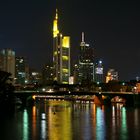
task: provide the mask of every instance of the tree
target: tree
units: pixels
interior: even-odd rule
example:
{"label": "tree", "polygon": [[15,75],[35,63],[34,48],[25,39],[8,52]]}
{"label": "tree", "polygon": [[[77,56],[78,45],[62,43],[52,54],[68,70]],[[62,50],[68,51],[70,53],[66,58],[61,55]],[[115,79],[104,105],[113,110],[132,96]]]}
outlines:
{"label": "tree", "polygon": [[107,82],[109,83],[104,84],[102,89],[105,91],[114,91],[115,92],[120,91],[121,87],[121,86],[118,81],[113,80],[111,81]]}
{"label": "tree", "polygon": [[6,102],[11,103],[9,102],[13,99],[13,95],[10,93],[13,93],[14,89],[14,87],[10,81],[11,81],[11,77],[10,79],[11,73],[6,72],[4,71],[0,71],[0,103],[5,103]]}

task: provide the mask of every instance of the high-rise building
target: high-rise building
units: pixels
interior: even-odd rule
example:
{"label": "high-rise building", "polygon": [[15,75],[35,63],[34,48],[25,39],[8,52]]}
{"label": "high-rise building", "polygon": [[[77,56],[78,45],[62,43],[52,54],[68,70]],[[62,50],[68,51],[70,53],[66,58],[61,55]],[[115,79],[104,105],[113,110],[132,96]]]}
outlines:
{"label": "high-rise building", "polygon": [[27,75],[26,68],[26,61],[24,57],[16,57],[15,73],[16,79],[15,83],[18,84],[23,85],[27,83],[26,81],[27,79],[26,80]]}
{"label": "high-rise building", "polygon": [[106,83],[108,83],[108,82],[113,80],[118,81],[118,72],[113,69],[109,69],[107,73],[106,79]]}
{"label": "high-rise building", "polygon": [[0,70],[8,72],[12,74],[11,77],[13,80],[14,83],[15,73],[15,52],[13,50],[9,49],[4,49],[0,51]]}
{"label": "high-rise building", "polygon": [[74,80],[74,84],[79,84],[79,64],[75,64],[73,68],[73,72]]}
{"label": "high-rise building", "polygon": [[104,80],[103,73],[104,75],[103,70],[103,64],[101,60],[99,61],[95,64],[95,82],[99,82],[100,83],[104,82]]}
{"label": "high-rise building", "polygon": [[30,75],[29,80],[29,84],[31,84],[34,85],[32,84],[37,85],[42,83],[42,73],[39,72],[33,69],[30,69],[29,71]]}
{"label": "high-rise building", "polygon": [[54,78],[53,79],[59,83],[63,84],[67,84],[69,83],[70,71],[70,37],[68,36],[61,36],[63,35],[59,32],[58,25],[58,14],[56,9],[56,14],[55,18],[53,22],[53,67],[54,71],[53,74]]}
{"label": "high-rise building", "polygon": [[42,84],[44,85],[53,83],[53,67],[49,65],[45,65],[43,68],[42,73]]}
{"label": "high-rise building", "polygon": [[92,47],[88,44],[85,43],[84,38],[84,33],[82,33],[82,40],[80,45],[80,49],[79,62],[79,83],[90,83],[94,81],[94,51]]}

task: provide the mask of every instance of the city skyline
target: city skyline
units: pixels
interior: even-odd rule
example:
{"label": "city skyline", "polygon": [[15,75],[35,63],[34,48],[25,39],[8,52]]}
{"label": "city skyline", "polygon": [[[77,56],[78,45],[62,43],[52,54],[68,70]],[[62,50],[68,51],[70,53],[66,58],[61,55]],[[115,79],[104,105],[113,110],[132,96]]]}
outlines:
{"label": "city skyline", "polygon": [[43,2],[34,2],[28,1],[28,5],[25,0],[24,3],[19,2],[15,0],[14,1],[5,3],[6,2],[0,2],[0,16],[1,20],[0,27],[0,49],[6,48],[10,48],[15,51],[17,56],[26,56],[31,66],[40,69],[47,63],[52,62],[52,44],[53,40],[52,35],[53,18],[55,14],[55,9],[58,8],[58,12],[60,17],[59,23],[62,33],[71,37],[71,47],[73,59],[72,62],[74,64],[77,57],[78,48],[80,44],[81,36],[81,32],[85,32],[87,43],[94,47],[96,60],[101,59],[106,70],[113,68],[117,70],[119,74],[119,78],[122,80],[126,80],[135,79],[136,76],[140,76],[140,68],[139,61],[140,57],[139,52],[140,48],[139,35],[140,30],[139,23],[140,22],[138,17],[140,12],[139,8],[139,4],[134,1],[132,2],[129,1],[125,2],[117,1],[116,3],[110,1],[102,2],[98,2],[89,0],[88,3],[82,0],[72,1],[63,1],[63,0],[51,2],[41,1]]}

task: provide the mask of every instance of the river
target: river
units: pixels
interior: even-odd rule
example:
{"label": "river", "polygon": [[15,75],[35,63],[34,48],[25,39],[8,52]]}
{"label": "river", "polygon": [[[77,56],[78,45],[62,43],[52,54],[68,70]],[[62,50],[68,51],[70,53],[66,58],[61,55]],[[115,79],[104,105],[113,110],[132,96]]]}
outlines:
{"label": "river", "polygon": [[99,106],[92,103],[74,103],[66,101],[51,101],[41,100],[32,107],[28,107],[23,109],[15,109],[14,113],[7,113],[3,114],[0,118],[0,139],[3,140],[135,140],[140,139],[140,108],[126,107],[121,104],[115,104],[111,106]]}

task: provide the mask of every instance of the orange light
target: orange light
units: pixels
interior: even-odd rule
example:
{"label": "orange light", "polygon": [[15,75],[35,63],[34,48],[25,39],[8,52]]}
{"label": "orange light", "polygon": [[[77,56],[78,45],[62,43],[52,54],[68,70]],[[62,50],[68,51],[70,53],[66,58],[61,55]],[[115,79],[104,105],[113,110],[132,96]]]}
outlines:
{"label": "orange light", "polygon": [[35,101],[36,96],[34,95],[32,97]]}

